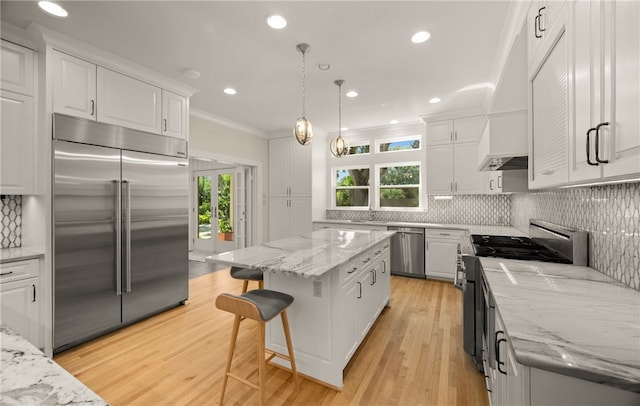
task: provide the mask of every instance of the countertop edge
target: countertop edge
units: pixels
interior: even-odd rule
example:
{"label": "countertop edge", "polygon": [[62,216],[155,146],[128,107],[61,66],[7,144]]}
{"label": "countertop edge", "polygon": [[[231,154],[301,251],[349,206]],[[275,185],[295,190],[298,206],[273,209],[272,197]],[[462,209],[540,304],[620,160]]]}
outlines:
{"label": "countertop edge", "polygon": [[4,248],[0,249],[0,264],[8,263],[39,258],[44,257],[44,252],[32,248],[24,247],[16,247],[12,248]]}

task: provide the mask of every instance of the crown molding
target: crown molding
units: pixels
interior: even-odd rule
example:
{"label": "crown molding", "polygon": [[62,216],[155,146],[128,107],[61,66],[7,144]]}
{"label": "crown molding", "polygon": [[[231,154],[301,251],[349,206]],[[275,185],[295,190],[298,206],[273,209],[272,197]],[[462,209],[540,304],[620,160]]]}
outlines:
{"label": "crown molding", "polygon": [[485,109],[481,108],[453,111],[437,113],[422,115],[420,116],[423,122],[426,123],[435,121],[446,120],[461,118],[471,117],[476,116],[482,116],[486,114]]}
{"label": "crown molding", "polygon": [[214,114],[203,110],[194,108],[192,107],[190,110],[190,115],[205,120],[230,128],[244,132],[251,135],[257,136],[263,138],[269,138],[266,133],[260,130],[255,128]]}

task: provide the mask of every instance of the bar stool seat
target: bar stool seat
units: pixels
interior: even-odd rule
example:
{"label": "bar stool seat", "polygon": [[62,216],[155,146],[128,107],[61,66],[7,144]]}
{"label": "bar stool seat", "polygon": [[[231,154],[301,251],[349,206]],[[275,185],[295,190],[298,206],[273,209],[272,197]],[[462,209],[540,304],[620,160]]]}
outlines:
{"label": "bar stool seat", "polygon": [[247,292],[248,286],[248,281],[258,281],[259,289],[263,289],[263,275],[262,271],[254,269],[237,267],[232,266],[230,270],[230,276],[235,279],[244,280],[242,292],[243,293]]}
{"label": "bar stool seat", "polygon": [[[216,299],[215,304],[218,309],[235,314],[229,352],[223,382],[220,404],[222,406],[228,378],[231,377],[259,391],[260,406],[265,404],[264,388],[266,379],[266,363],[275,357],[281,358],[290,362],[295,387],[298,387],[298,378],[286,309],[293,303],[294,299],[291,295],[271,290],[260,289],[248,291],[240,295],[235,295],[228,293],[222,293]],[[244,319],[251,319],[258,322],[257,339],[258,367],[243,378],[230,372],[234,352],[240,323]],[[288,353],[287,355],[265,350],[265,323],[279,315],[281,316]],[[248,380],[257,370],[258,374],[258,386]]]}

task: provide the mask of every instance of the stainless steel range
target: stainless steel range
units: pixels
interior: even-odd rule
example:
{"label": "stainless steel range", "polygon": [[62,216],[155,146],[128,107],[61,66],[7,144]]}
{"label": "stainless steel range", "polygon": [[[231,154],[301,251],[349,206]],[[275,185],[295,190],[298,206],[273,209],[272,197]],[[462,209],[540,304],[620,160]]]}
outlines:
{"label": "stainless steel range", "polygon": [[[552,262],[588,266],[588,232],[569,228],[541,220],[530,220],[529,236],[503,236],[471,234],[475,255],[462,255],[465,269],[463,283],[463,345],[466,352],[471,356],[479,370],[487,369],[483,362],[491,364],[493,358],[492,332],[493,324],[492,320],[493,309],[492,298],[482,272],[480,257],[491,257],[518,260]],[[483,338],[488,352],[483,358]]]}

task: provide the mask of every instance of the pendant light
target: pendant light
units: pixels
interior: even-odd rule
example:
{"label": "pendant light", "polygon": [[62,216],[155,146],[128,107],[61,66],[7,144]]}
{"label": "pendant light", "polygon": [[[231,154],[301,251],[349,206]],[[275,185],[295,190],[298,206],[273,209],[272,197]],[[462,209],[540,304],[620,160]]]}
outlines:
{"label": "pendant light", "polygon": [[345,81],[340,79],[333,82],[338,86],[338,136],[330,142],[330,151],[332,155],[339,158],[343,156],[348,154],[350,148],[349,143],[346,139],[341,136],[341,128],[342,130],[341,121],[341,86]]}
{"label": "pendant light", "polygon": [[302,75],[302,116],[297,119],[293,131],[293,133],[297,141],[302,145],[307,145],[310,143],[313,136],[313,128],[311,122],[305,118],[305,70],[306,66],[305,61],[305,53],[310,50],[310,46],[305,43],[301,43],[296,46],[297,50],[302,53],[302,60],[303,64]]}

